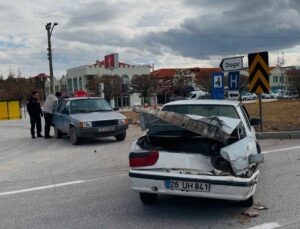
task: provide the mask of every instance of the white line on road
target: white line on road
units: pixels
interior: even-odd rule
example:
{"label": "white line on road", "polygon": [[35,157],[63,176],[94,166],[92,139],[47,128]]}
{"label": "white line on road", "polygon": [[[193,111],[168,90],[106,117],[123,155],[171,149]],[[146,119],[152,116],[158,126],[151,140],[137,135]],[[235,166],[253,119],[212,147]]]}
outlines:
{"label": "white line on road", "polygon": [[50,189],[53,188],[67,186],[71,185],[84,183],[96,180],[97,179],[94,179],[90,180],[80,180],[68,182],[55,184],[52,185],[42,186],[31,188],[18,190],[5,192],[0,193],[0,196],[12,195],[15,194],[29,192],[40,190]]}
{"label": "white line on road", "polygon": [[276,152],[286,151],[291,150],[300,149],[300,146],[294,146],[292,147],[282,148],[271,150],[263,151],[262,153],[264,154]]}
{"label": "white line on road", "polygon": [[29,192],[41,190],[49,189],[66,186],[72,185],[85,183],[95,181],[99,181],[99,180],[113,177],[126,176],[129,174],[125,173],[121,173],[119,174],[115,174],[104,176],[101,177],[97,179],[81,180],[67,182],[55,184],[45,186],[41,186],[30,188],[17,190],[13,191],[9,191],[0,193],[0,196],[4,196],[16,194]]}
{"label": "white line on road", "polygon": [[259,225],[249,228],[247,229],[272,229],[277,228],[283,226],[281,225],[276,222],[270,222],[272,223],[267,223]]}

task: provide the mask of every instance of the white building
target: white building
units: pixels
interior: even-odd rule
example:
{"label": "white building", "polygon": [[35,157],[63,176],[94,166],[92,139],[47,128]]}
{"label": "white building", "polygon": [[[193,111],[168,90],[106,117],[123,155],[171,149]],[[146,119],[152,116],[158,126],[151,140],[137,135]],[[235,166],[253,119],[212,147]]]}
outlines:
{"label": "white building", "polygon": [[[66,81],[67,91],[68,95],[73,95],[75,91],[82,90],[89,92],[86,86],[87,82],[87,78],[90,76],[96,76],[100,77],[103,75],[117,75],[121,77],[123,84],[128,84],[129,86],[130,81],[134,75],[150,74],[152,67],[149,65],[132,65],[120,62],[116,66],[118,67],[112,68],[105,68],[105,61],[96,61],[96,63],[91,65],[85,65],[69,69],[67,69]],[[115,106],[115,102],[118,103],[116,106],[132,106],[140,103],[140,99],[138,93],[130,93],[125,95],[117,100],[111,102],[113,106]]]}

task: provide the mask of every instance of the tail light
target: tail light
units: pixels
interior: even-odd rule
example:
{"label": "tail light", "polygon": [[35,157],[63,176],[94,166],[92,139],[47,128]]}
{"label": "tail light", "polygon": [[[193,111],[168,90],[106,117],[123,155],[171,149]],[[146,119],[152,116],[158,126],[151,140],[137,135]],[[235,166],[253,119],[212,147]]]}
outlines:
{"label": "tail light", "polygon": [[130,167],[139,167],[150,166],[154,165],[157,161],[159,157],[159,152],[157,151],[151,151],[149,152],[142,152],[136,153],[134,152],[130,153],[129,158],[129,163]]}

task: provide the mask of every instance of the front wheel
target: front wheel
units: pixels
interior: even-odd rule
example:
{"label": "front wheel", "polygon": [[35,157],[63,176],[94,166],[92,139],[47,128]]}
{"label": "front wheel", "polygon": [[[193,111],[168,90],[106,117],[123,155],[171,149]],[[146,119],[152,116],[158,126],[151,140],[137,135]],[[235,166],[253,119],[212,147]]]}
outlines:
{"label": "front wheel", "polygon": [[140,193],[140,200],[145,204],[155,204],[153,203],[157,202],[157,194],[153,193]]}
{"label": "front wheel", "polygon": [[78,144],[80,139],[79,138],[74,127],[71,127],[69,135],[70,135],[70,141],[73,145],[77,145]]}
{"label": "front wheel", "polygon": [[121,141],[125,140],[126,136],[126,132],[124,132],[124,133],[116,135],[115,137],[117,141]]}

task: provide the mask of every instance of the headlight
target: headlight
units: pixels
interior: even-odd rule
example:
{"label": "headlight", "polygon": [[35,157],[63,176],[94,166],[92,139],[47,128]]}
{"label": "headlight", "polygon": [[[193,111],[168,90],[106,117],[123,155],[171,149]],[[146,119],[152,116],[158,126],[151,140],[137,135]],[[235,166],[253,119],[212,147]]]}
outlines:
{"label": "headlight", "polygon": [[92,127],[92,122],[80,122],[80,128],[83,128]]}
{"label": "headlight", "polygon": [[128,125],[128,119],[122,119],[117,121],[119,121],[119,123],[117,124],[122,125]]}

